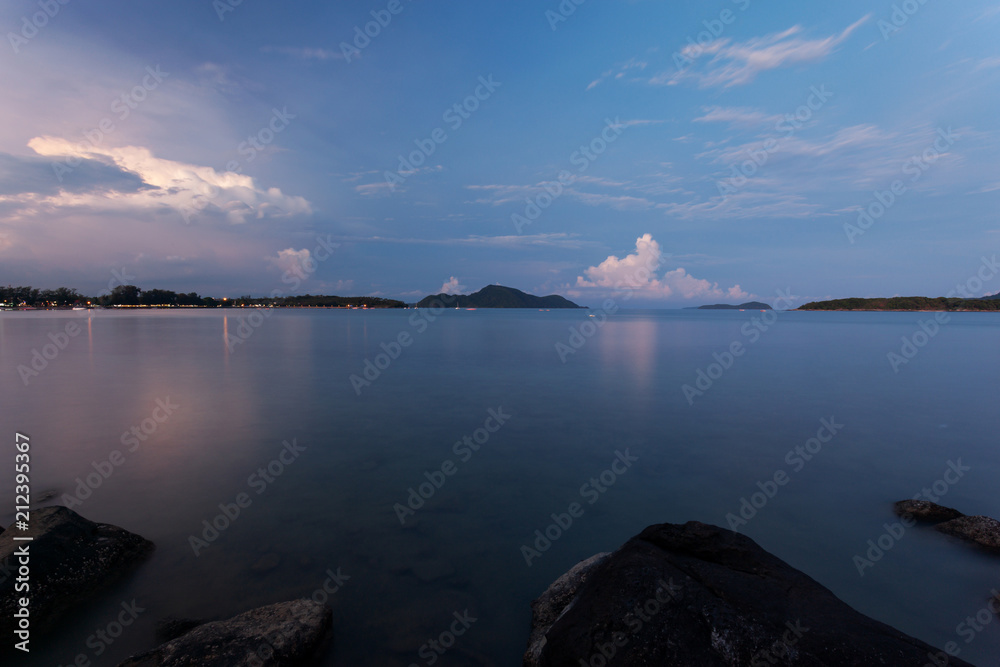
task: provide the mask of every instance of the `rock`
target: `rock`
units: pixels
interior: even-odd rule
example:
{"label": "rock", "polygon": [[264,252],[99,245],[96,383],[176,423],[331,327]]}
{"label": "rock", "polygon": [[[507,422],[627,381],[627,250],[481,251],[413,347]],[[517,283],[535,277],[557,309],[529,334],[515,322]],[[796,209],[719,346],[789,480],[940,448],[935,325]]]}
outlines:
{"label": "rock", "polygon": [[326,605],[303,599],[260,607],[224,621],[211,622],[200,625],[189,632],[148,652],[133,656],[121,663],[118,667],[163,667],[195,665],[202,667],[258,667],[299,664],[314,656],[325,640],[332,623],[332,610]]}
{"label": "rock", "polygon": [[[534,605],[534,633],[523,663],[526,667],[576,667],[581,664],[739,666],[762,664],[773,665],[923,665],[940,650],[857,612],[816,581],[762,549],[748,537],[718,527],[692,522],[682,525],[664,524],[651,526],[610,555],[583,562],[555,583]],[[969,664],[949,657],[949,666]]]}
{"label": "rock", "polygon": [[1000,553],[1000,521],[986,516],[964,516],[937,525],[936,530],[974,542],[991,551]]}
{"label": "rock", "polygon": [[533,626],[524,663],[532,665],[538,664],[539,655],[545,644],[545,635],[575,596],[581,584],[585,582],[595,566],[601,564],[611,554],[604,552],[580,562],[560,577],[538,598],[532,602]]}
{"label": "rock", "polygon": [[[90,595],[118,580],[154,549],[153,543],[137,535],[116,526],[91,522],[64,506],[54,506],[30,511],[29,530],[21,531],[13,525],[0,534],[0,563],[8,564],[15,573],[22,557],[15,553],[27,546],[30,572],[30,605],[32,638],[43,632],[64,612]],[[23,593],[15,590],[15,576],[7,576],[0,583],[0,636],[11,637],[14,629],[13,614]],[[33,537],[33,541],[14,541],[15,537]]]}
{"label": "rock", "polygon": [[179,637],[189,632],[195,628],[207,622],[206,620],[168,617],[160,620],[156,625],[156,637],[157,641],[162,643],[170,641]]}
{"label": "rock", "polygon": [[899,516],[908,515],[919,521],[931,523],[939,523],[966,516],[955,509],[938,505],[929,501],[913,500],[905,500],[894,503],[894,511]]}

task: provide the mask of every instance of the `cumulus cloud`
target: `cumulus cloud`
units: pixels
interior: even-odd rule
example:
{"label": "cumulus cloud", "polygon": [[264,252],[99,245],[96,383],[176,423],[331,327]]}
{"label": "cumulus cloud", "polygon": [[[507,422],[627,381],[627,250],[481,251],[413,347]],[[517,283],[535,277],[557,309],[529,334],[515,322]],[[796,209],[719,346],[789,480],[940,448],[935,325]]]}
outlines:
{"label": "cumulus cloud", "polygon": [[285,195],[279,188],[264,188],[256,185],[252,177],[231,172],[219,172],[212,168],[157,158],[147,148],[135,146],[111,147],[80,145],[61,138],[44,136],[32,139],[28,146],[41,156],[59,159],[52,178],[73,179],[76,169],[86,167],[93,172],[96,164],[105,164],[119,181],[126,175],[134,176],[140,187],[119,188],[110,177],[104,187],[97,183],[89,188],[60,188],[55,192],[25,192],[0,197],[0,201],[13,201],[34,210],[83,209],[106,211],[133,212],[172,209],[182,214],[186,219],[214,215],[224,217],[229,223],[240,224],[249,220],[311,213],[310,203],[302,197]]}
{"label": "cumulus cloud", "polygon": [[462,294],[466,288],[464,285],[461,285],[456,277],[451,276],[449,280],[443,283],[438,293],[453,294]]}
{"label": "cumulus cloud", "polygon": [[307,249],[296,250],[293,248],[288,248],[278,252],[276,256],[268,258],[268,262],[284,273],[297,276],[301,279],[304,279],[311,273],[310,268],[315,269],[315,262],[311,257],[311,252]]}
{"label": "cumulus cloud", "polygon": [[634,296],[665,300],[670,299],[719,298],[744,299],[750,296],[738,284],[728,288],[720,288],[718,284],[692,276],[683,268],[678,268],[658,274],[664,256],[659,244],[649,233],[637,238],[635,252],[620,258],[612,254],[597,266],[590,267],[584,271],[585,276],[577,276],[576,288],[630,293]]}

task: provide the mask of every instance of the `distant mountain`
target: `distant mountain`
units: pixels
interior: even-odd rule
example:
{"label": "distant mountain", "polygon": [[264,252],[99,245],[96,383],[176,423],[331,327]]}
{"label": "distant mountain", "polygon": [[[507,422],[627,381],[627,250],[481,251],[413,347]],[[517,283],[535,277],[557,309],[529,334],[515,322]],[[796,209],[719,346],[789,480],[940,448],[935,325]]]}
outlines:
{"label": "distant mountain", "polygon": [[691,307],[687,309],[708,309],[731,310],[772,310],[771,306],[765,303],[755,301],[753,302],[749,302],[738,305],[720,304],[708,305],[704,305],[697,307]]}
{"label": "distant mountain", "polygon": [[458,308],[520,308],[543,309],[573,309],[582,307],[560,296],[554,295],[542,297],[535,296],[513,288],[496,285],[490,285],[470,295],[460,295],[440,294],[427,296],[416,304],[419,308],[441,307]]}

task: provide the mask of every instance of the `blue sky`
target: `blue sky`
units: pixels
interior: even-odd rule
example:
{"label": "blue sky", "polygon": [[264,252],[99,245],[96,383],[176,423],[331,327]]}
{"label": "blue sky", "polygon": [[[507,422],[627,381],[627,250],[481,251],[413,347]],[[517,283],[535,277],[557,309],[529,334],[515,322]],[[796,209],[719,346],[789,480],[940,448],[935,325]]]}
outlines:
{"label": "blue sky", "polygon": [[803,300],[850,296],[943,295],[973,275],[1000,242],[1000,144],[995,127],[1000,98],[1000,2],[882,2],[799,3],[750,0],[699,2],[610,1],[433,3],[422,0],[323,3],[210,0],[163,2],[12,1],[0,5],[0,109],[0,283],[70,286],[95,294],[123,274],[137,285],[224,296],[287,290],[289,272],[303,277],[299,293],[374,294],[411,300],[444,289],[469,292],[494,282],[541,294],[561,293],[589,306],[628,287],[632,305],[671,307],[754,298],[770,301],[786,287]]}

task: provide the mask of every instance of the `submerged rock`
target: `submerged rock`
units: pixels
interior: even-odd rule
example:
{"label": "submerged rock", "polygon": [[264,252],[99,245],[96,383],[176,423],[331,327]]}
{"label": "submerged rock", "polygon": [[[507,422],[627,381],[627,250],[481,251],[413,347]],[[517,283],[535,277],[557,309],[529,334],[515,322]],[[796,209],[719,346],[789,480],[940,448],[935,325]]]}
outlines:
{"label": "submerged rock", "polygon": [[148,652],[133,656],[121,663],[118,667],[163,667],[197,665],[201,667],[245,667],[286,666],[299,664],[312,657],[324,643],[332,623],[332,611],[327,605],[303,599],[260,607],[224,621],[209,622],[198,626],[189,632]]}
{"label": "submerged rock", "polygon": [[753,665],[920,665],[946,658],[950,666],[969,664],[856,611],[817,582],[764,550],[748,537],[718,527],[692,522],[683,525],[663,524],[651,526],[610,555],[585,561],[562,577],[534,603],[534,630],[523,662],[526,667],[577,667],[581,664],[738,666]]}
{"label": "submerged rock", "polygon": [[[153,543],[124,529],[112,525],[93,523],[64,506],[54,506],[30,511],[29,530],[23,532],[13,525],[0,534],[0,563],[10,568],[10,573],[0,581],[0,635],[12,637],[18,600],[26,594],[15,590],[16,574],[24,557],[19,553],[27,547],[27,564],[30,569],[30,611],[32,637],[48,628],[58,616],[87,597],[117,580],[154,549]],[[15,541],[14,537],[34,537],[32,541]]]}
{"label": "submerged rock", "polygon": [[964,516],[937,525],[936,530],[974,542],[991,551],[1000,553],[1000,521],[986,516]]}
{"label": "submerged rock", "polygon": [[955,509],[939,505],[929,501],[913,500],[904,500],[894,504],[895,513],[900,516],[908,515],[919,521],[937,523],[948,521],[965,516],[962,512]]}

